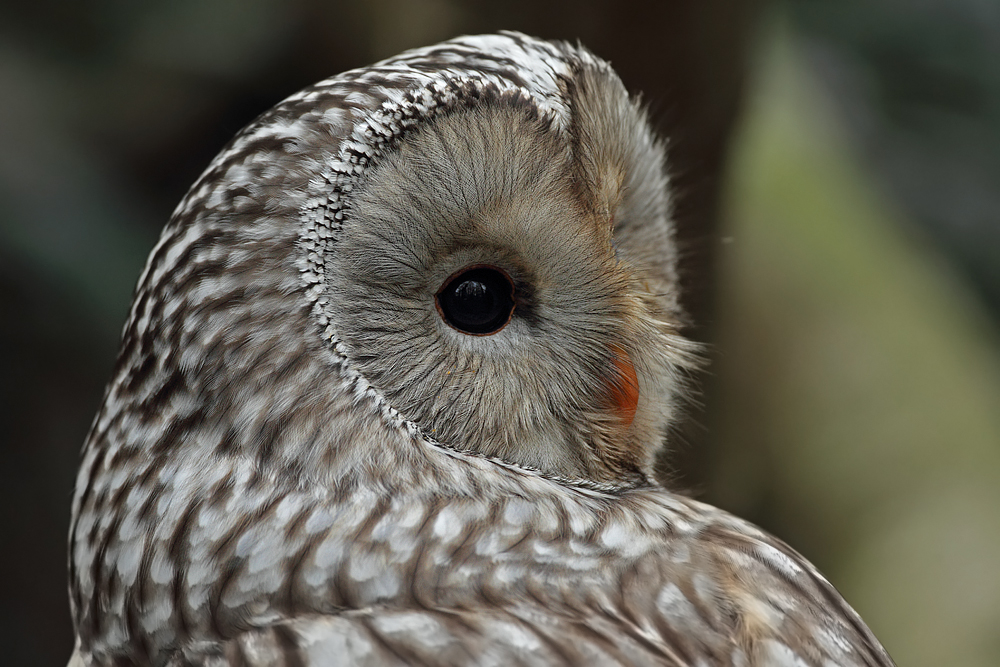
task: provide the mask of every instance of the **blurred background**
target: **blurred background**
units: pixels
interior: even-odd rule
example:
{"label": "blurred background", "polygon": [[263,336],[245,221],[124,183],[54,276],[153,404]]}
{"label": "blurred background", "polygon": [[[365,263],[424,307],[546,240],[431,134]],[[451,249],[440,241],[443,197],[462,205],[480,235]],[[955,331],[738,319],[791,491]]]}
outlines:
{"label": "blurred background", "polygon": [[708,343],[713,362],[696,403],[662,460],[663,477],[674,487],[736,512],[775,532],[815,562],[855,606],[901,665],[1000,665],[1000,4],[992,0],[577,0],[573,2],[424,0],[337,1],[183,0],[137,3],[114,0],[39,0],[0,6],[0,527],[1,533],[0,638],[9,665],[65,665],[72,643],[66,590],[65,541],[77,455],[108,378],[134,283],[163,223],[199,171],[243,124],[295,90],[340,71],[462,33],[516,29],[549,38],[578,39],[614,64],[630,90],[641,93],[669,142],[691,336]]}

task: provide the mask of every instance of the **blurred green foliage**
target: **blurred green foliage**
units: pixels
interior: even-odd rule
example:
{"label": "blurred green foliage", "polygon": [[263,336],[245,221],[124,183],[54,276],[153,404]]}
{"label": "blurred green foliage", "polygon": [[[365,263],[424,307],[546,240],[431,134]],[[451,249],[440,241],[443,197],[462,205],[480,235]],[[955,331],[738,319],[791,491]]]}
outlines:
{"label": "blurred green foliage", "polygon": [[862,154],[913,222],[921,226],[994,312],[1000,312],[1000,2],[992,0],[794,0],[787,3],[797,28],[807,36],[806,50],[811,65],[834,95],[834,103]]}
{"label": "blurred green foliage", "polygon": [[1000,665],[1000,568],[995,567],[1000,540],[1000,333],[929,239],[901,221],[900,209],[884,198],[832,110],[834,106],[803,64],[801,42],[775,37],[761,59],[742,126],[735,139],[726,218],[717,371],[718,393],[713,431],[717,458],[707,496],[721,505],[766,524],[817,563],[859,611],[901,665]]}

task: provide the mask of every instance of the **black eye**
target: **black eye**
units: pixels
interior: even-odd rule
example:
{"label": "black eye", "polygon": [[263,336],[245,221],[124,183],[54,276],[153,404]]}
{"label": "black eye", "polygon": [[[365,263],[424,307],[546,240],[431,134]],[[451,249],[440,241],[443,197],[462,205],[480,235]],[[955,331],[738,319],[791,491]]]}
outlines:
{"label": "black eye", "polygon": [[452,327],[466,334],[485,335],[496,333],[506,326],[515,307],[513,282],[503,270],[489,266],[474,266],[465,268],[448,279],[436,295],[436,304],[441,317]]}

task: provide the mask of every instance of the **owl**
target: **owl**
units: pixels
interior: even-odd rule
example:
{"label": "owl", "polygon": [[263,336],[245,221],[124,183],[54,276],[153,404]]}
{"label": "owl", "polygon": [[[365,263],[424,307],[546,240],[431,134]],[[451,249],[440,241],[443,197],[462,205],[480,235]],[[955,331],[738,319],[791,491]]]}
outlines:
{"label": "owl", "polygon": [[583,48],[509,32],[447,41],[333,77],[286,99],[238,134],[196,182],[170,219],[139,280],[114,374],[84,448],[73,501],[69,564],[76,647],[70,665],[851,665],[892,665],[877,639],[829,583],[792,548],[734,516],[664,489],[652,477],[654,455],[668,437],[699,352],[682,334],[665,149],[611,67]]}

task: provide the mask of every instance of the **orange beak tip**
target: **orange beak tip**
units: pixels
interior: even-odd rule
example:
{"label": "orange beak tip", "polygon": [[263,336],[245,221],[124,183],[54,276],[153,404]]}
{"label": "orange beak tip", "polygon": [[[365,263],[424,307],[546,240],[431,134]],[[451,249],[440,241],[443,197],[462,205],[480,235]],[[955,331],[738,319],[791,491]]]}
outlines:
{"label": "orange beak tip", "polygon": [[611,345],[613,356],[613,376],[609,384],[610,395],[613,408],[626,427],[630,426],[637,412],[639,396],[639,388],[637,374],[629,356],[625,350],[616,345]]}

